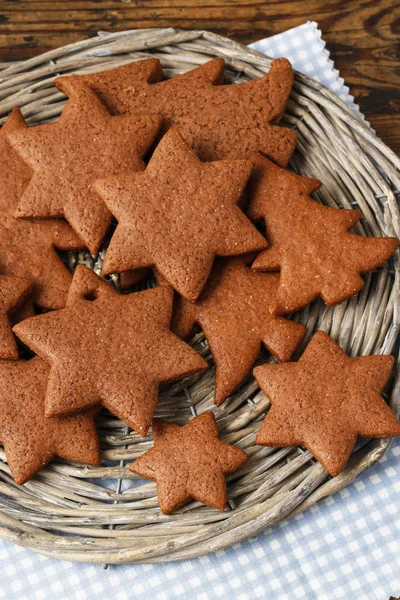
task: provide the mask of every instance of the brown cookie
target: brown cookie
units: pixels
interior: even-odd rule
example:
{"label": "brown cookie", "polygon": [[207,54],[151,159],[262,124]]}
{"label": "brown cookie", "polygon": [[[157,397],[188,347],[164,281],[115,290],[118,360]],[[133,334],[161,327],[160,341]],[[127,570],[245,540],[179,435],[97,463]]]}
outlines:
{"label": "brown cookie", "polygon": [[297,134],[292,130],[277,126],[283,114],[293,83],[293,71],[289,61],[283,58],[273,61],[269,73],[256,80],[234,85],[222,85],[224,64],[223,59],[217,58],[187,73],[162,82],[162,70],[158,60],[152,59],[132,63],[110,70],[88,75],[72,77],[73,81],[84,80],[98,95],[113,114],[139,114],[158,113],[164,117],[163,130],[175,127],[203,161],[248,158],[251,152],[260,151],[283,166],[287,164],[295,148]]}
{"label": "brown cookie", "polygon": [[348,232],[360,219],[363,214],[357,210],[343,210],[330,208],[312,200],[309,194],[320,187],[320,181],[305,178],[280,168],[259,154],[250,182],[250,202],[247,213],[253,221],[261,219],[265,220],[267,237],[270,247],[258,256],[251,267],[258,271],[274,271],[280,269],[280,286],[273,310],[274,314],[285,314],[302,308],[320,295],[327,305],[337,304],[358,293],[365,283],[359,274],[372,270],[386,261],[398,247],[398,241],[394,238],[368,238]]}
{"label": "brown cookie", "polygon": [[218,429],[212,412],[206,412],[186,424],[182,427],[160,419],[154,419],[152,425],[154,447],[132,463],[130,470],[146,478],[156,481],[159,502],[162,513],[168,514],[195,498],[206,505],[224,511],[226,503],[226,484],[224,474],[236,471],[247,461],[248,457],[244,451],[218,439]]}
{"label": "brown cookie", "polygon": [[65,217],[93,254],[97,252],[110,225],[111,215],[91,187],[94,180],[103,176],[144,169],[142,158],[153,142],[162,120],[158,115],[112,117],[93,91],[82,83],[74,83],[69,80],[60,79],[59,88],[70,97],[58,122],[23,129],[9,134],[8,138],[13,147],[33,170],[33,175],[18,204],[16,217]]}
{"label": "brown cookie", "polygon": [[84,244],[65,221],[52,219],[44,221],[15,219],[14,215],[18,202],[29,182],[33,171],[21,160],[16,152],[7,141],[7,136],[15,132],[25,131],[27,126],[18,108],[15,108],[0,131],[0,273],[30,280],[33,284],[32,299],[35,304],[46,309],[56,309],[64,306],[68,289],[71,282],[72,276],[57,254],[56,248],[67,250],[82,249]]}
{"label": "brown cookie", "polygon": [[118,288],[124,290],[128,289],[132,287],[147,276],[150,272],[148,268],[142,268],[140,269],[130,270],[119,273],[119,277]]}
{"label": "brown cookie", "polygon": [[246,266],[244,257],[227,259],[217,259],[212,274],[199,298],[194,305],[181,297],[176,298],[172,326],[172,330],[180,337],[185,338],[190,334],[196,322],[200,325],[206,337],[212,354],[215,367],[215,404],[220,405],[243,381],[250,371],[259,354],[262,344],[280,361],[288,361],[306,332],[306,327],[271,314],[271,307],[274,303],[279,286],[279,273],[256,273]]}
{"label": "brown cookie", "polygon": [[252,166],[252,161],[221,161],[203,164],[175,130],[170,130],[159,143],[144,173],[130,173],[97,181],[93,186],[119,223],[107,249],[103,265],[103,273],[108,274],[155,265],[160,272],[179,293],[190,301],[195,301],[207,281],[215,255],[235,255],[265,248],[267,242],[236,205],[249,178]]}
{"label": "brown cookie", "polygon": [[207,369],[207,363],[193,350],[169,330],[172,308],[172,291],[166,288],[157,288],[128,295],[121,295],[87,267],[78,266],[69,292],[66,308],[37,316],[26,320],[14,327],[14,331],[21,340],[50,364],[51,368],[46,396],[46,416],[70,414],[99,403],[123,420],[133,429],[145,435],[150,424],[158,398],[158,384],[170,381]]}
{"label": "brown cookie", "polygon": [[22,309],[26,303],[32,287],[31,282],[25,279],[9,276],[0,276],[0,359],[18,359],[18,350],[15,338],[12,332],[12,320],[17,314],[19,310],[23,309],[22,317],[26,308]]}
{"label": "brown cookie", "polygon": [[92,412],[70,417],[45,417],[44,406],[47,383],[50,369],[46,363],[37,357],[28,361],[0,361],[0,438],[5,450],[11,473],[17,484],[21,485],[40,470],[56,456],[70,460],[95,465],[99,464],[100,460],[99,442]]}
{"label": "brown cookie", "polygon": [[254,369],[254,374],[260,386],[272,405],[257,435],[256,444],[268,446],[305,446],[332,476],[336,476],[344,469],[358,436],[369,437],[390,437],[400,435],[400,424],[380,394],[389,377],[394,361],[393,356],[365,356],[353,358],[348,357],[337,344],[322,331],[318,331],[313,337],[299,361],[280,365],[262,365]]}

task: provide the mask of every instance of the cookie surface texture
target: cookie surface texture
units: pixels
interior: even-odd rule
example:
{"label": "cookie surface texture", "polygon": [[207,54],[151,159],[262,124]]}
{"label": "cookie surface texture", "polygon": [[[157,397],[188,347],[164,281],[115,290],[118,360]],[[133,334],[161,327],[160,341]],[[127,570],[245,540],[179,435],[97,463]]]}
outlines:
{"label": "cookie surface texture", "polygon": [[107,249],[103,265],[103,275],[154,265],[171,285],[183,296],[190,301],[196,300],[206,282],[216,255],[236,255],[265,248],[266,241],[244,214],[237,205],[252,170],[252,161],[219,161],[211,163],[202,163],[175,130],[170,130],[159,143],[144,173],[130,173],[97,181],[93,187],[119,222]]}
{"label": "cookie surface texture", "polygon": [[52,309],[64,307],[72,276],[57,253],[56,248],[64,250],[82,249],[84,245],[82,241],[65,221],[52,219],[46,220],[24,220],[15,218],[14,214],[20,199],[30,180],[32,173],[30,167],[26,165],[7,141],[7,137],[10,133],[25,131],[27,126],[19,109],[14,109],[0,131],[0,273],[30,280],[33,284],[32,301],[41,308]]}
{"label": "cookie surface texture", "polygon": [[400,435],[400,425],[390,408],[382,398],[381,393],[390,375],[394,360],[392,356],[366,356],[351,358],[324,332],[318,331],[313,337],[299,361],[280,365],[262,365],[254,369],[254,376],[272,405],[257,435],[256,444],[268,446],[305,446],[332,476],[338,475],[344,468],[350,456],[358,436],[369,437],[390,437]]}
{"label": "cookie surface texture", "polygon": [[50,368],[39,357],[29,360],[12,361],[0,360],[0,440],[4,446],[11,473],[17,484],[21,485],[36,473],[56,456],[70,460],[98,466],[100,460],[99,443],[93,415],[89,413],[81,413],[75,416],[46,418],[44,408],[46,388]]}
{"label": "cookie surface texture", "polygon": [[152,427],[155,446],[131,464],[130,470],[146,478],[156,481],[160,507],[163,514],[168,514],[195,498],[206,505],[223,511],[226,504],[226,484],[224,474],[234,472],[244,464],[248,457],[244,451],[218,439],[218,430],[213,413],[206,412],[184,425],[179,426],[161,419],[154,419]]}
{"label": "cookie surface texture", "polygon": [[44,218],[53,217],[64,217],[93,254],[97,252],[110,225],[111,215],[93,190],[92,184],[98,177],[136,170],[143,170],[144,164],[141,158],[152,144],[161,124],[161,119],[158,115],[113,117],[91,89],[85,85],[60,80],[60,88],[69,98],[59,120],[55,123],[34,126],[9,134],[8,139],[20,156],[32,169],[33,175],[20,200],[15,216]]}
{"label": "cookie surface texture", "polygon": [[348,232],[363,217],[359,210],[334,209],[321,204],[310,197],[310,193],[317,190],[321,185],[319,181],[305,178],[280,168],[259,154],[250,183],[250,201],[247,213],[253,221],[264,220],[269,247],[257,257],[252,266],[256,271],[269,271],[280,270],[281,282],[276,302],[273,311],[277,314],[285,314],[302,308],[320,295],[327,305],[337,304],[358,293],[365,283],[360,274],[369,271],[384,263],[398,247],[398,241],[394,238],[370,238]]}
{"label": "cookie surface texture", "polygon": [[16,325],[13,330],[19,338],[35,352],[50,364],[51,368],[46,396],[46,414],[50,416],[73,413],[84,408],[100,403],[142,435],[146,433],[151,421],[157,401],[159,383],[171,381],[207,369],[207,363],[193,350],[169,330],[172,308],[172,291],[165,288],[157,288],[123,296],[86,267],[78,266],[68,295],[67,306],[63,309],[34,317]]}
{"label": "cookie surface texture", "polygon": [[228,397],[245,378],[251,370],[259,354],[262,343],[280,361],[288,361],[306,332],[306,328],[302,325],[271,314],[270,310],[275,300],[279,285],[279,273],[256,273],[249,268],[242,257],[225,259],[217,259],[211,275],[201,295],[194,305],[180,297],[175,300],[172,329],[180,338],[187,338],[196,323],[200,325],[207,339],[214,360],[216,379],[214,402],[219,405]]}
{"label": "cookie surface texture", "polygon": [[0,275],[0,359],[18,359],[18,350],[15,338],[12,332],[12,323],[19,311],[23,319],[25,311],[24,304],[28,299],[32,286],[29,280],[19,278],[10,276],[4,276]]}
{"label": "cookie surface texture", "polygon": [[239,84],[221,85],[223,81],[224,59],[216,58],[182,75],[162,81],[162,70],[158,60],[152,59],[132,63],[110,70],[83,76],[72,76],[73,80],[82,79],[95,91],[113,114],[140,114],[157,113],[162,115],[164,120],[164,131],[172,127],[177,128],[186,141],[191,145],[201,159],[205,161],[247,158],[252,151],[260,151],[279,164],[286,166],[294,150],[297,136],[295,131],[277,125],[283,115],[293,82],[293,71],[289,61],[283,58],[273,61],[269,73],[258,79]]}

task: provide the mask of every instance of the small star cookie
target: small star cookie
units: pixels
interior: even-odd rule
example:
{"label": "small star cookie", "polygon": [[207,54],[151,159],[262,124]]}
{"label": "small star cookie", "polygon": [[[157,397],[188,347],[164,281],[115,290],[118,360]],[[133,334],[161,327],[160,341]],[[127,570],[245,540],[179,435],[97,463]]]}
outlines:
{"label": "small star cookie", "polygon": [[248,457],[244,451],[218,439],[218,430],[213,413],[207,412],[181,426],[159,419],[154,419],[152,428],[155,446],[132,463],[130,470],[146,478],[156,481],[159,502],[162,513],[169,514],[194,498],[208,506],[224,511],[226,503],[226,484],[224,474],[236,471],[247,461]]}

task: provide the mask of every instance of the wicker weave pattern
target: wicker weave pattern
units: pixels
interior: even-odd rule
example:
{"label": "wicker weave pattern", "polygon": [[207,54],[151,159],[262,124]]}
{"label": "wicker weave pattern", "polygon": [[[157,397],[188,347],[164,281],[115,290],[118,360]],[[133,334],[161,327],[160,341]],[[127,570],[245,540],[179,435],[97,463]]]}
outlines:
{"label": "wicker weave pattern", "polygon": [[[250,456],[248,463],[230,478],[228,489],[231,509],[221,513],[194,502],[167,518],[159,512],[154,484],[140,479],[128,471],[126,464],[152,446],[151,437],[141,438],[112,416],[103,416],[100,420],[103,455],[102,467],[85,467],[64,461],[54,462],[21,488],[14,485],[2,450],[0,454],[0,536],[52,557],[80,561],[109,563],[156,562],[195,557],[238,542],[306,508],[345,485],[382,456],[390,444],[388,440],[368,441],[354,453],[345,472],[332,480],[309,453],[295,448],[274,449],[254,446],[255,434],[269,404],[252,377],[221,408],[213,407],[213,373],[211,369],[207,374],[164,388],[156,414],[180,423],[211,408],[215,412],[222,438],[246,450]],[[360,208],[365,216],[357,230],[367,235],[400,235],[400,223],[396,195],[400,187],[400,161],[348,107],[331,92],[305,76],[296,73],[294,88],[282,123],[299,131],[299,141],[291,165],[298,173],[321,179],[325,184],[317,195],[326,205]],[[56,50],[21,63],[2,65],[0,81],[0,116],[4,118],[15,105],[19,105],[30,123],[41,123],[58,118],[66,100],[52,84],[57,75],[74,72],[88,73],[113,67],[151,55],[160,59],[168,76],[174,76],[217,56],[223,56],[229,64],[226,75],[233,82],[256,78],[268,71],[271,61],[248,48],[208,32],[165,29],[106,34]],[[367,275],[365,287],[358,296],[334,308],[327,308],[318,300],[294,317],[310,329],[305,344],[316,329],[326,330],[350,355],[394,352],[399,324],[398,252],[394,264]],[[79,253],[67,257],[71,268],[78,260],[100,272],[102,258]],[[391,404],[397,415],[400,409],[399,375],[391,387]],[[209,349],[201,333],[192,339],[193,346],[209,359]]]}

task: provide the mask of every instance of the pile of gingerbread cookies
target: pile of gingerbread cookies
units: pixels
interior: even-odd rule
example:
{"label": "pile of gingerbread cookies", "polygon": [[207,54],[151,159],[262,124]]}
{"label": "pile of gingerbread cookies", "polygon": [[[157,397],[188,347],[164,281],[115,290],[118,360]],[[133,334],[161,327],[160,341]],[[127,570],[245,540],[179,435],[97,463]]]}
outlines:
{"label": "pile of gingerbread cookies", "polygon": [[[154,447],[130,465],[133,472],[156,481],[161,510],[167,514],[194,498],[223,511],[226,501],[225,474],[239,469],[248,458],[244,451],[220,440],[213,412],[206,412],[183,426],[153,418],[160,385],[203,371],[209,364],[185,341],[198,325],[207,339],[215,369],[215,405],[221,405],[250,374],[263,346],[280,362],[256,367],[253,374],[272,405],[257,435],[256,444],[271,446],[305,445],[333,477],[343,470],[358,436],[379,437],[400,435],[400,425],[381,395],[394,365],[392,356],[349,357],[323,331],[315,333],[298,362],[289,362],[307,329],[287,316],[320,297],[328,304],[337,304],[358,293],[363,286],[362,274],[383,264],[399,246],[395,238],[366,238],[349,231],[363,217],[358,210],[340,210],[324,206],[310,196],[321,184],[285,169],[296,145],[296,132],[279,125],[293,84],[293,71],[287,59],[274,60],[268,74],[257,80],[235,85],[224,85],[224,61],[218,58],[173,79],[165,79],[158,59],[148,59],[99,73],[58,78],[54,84],[69,98],[58,121],[29,127],[16,107],[0,131],[0,436],[15,483],[22,484],[56,456],[78,462],[99,464],[100,455],[95,418],[101,404],[143,437],[152,425]],[[56,250],[87,249],[94,255],[105,249],[101,276],[81,265],[72,276]],[[130,289],[152,270],[159,286],[139,292]],[[119,273],[120,292],[106,278]]]}

